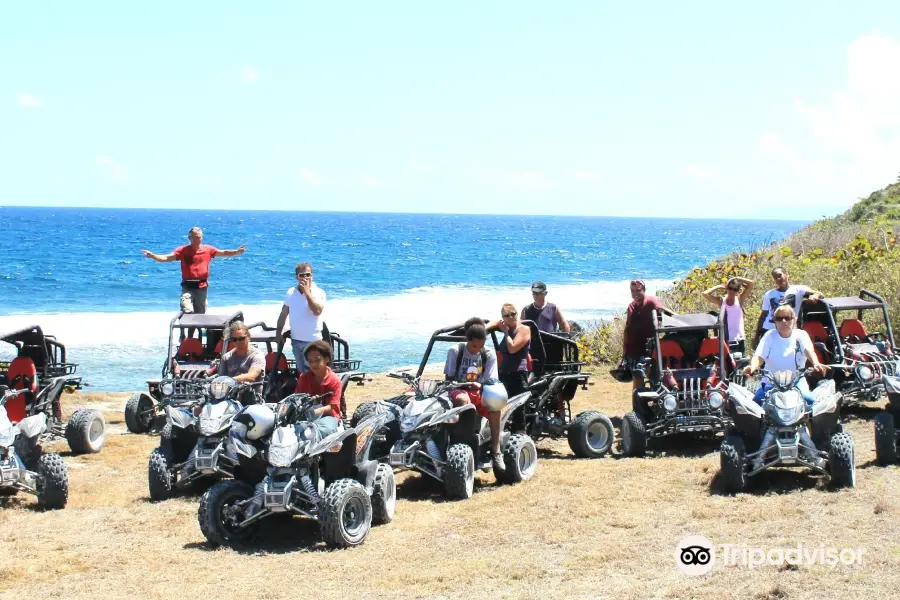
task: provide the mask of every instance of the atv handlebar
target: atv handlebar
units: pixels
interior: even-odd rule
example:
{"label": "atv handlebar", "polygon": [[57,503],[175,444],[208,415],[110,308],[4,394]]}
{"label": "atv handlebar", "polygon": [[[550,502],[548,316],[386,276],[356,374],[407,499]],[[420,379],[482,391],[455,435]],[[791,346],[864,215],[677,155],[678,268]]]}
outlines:
{"label": "atv handlebar", "polygon": [[2,397],[0,397],[0,407],[8,400],[16,397],[26,392],[28,390],[11,390],[5,386],[0,386],[0,394],[2,394]]}

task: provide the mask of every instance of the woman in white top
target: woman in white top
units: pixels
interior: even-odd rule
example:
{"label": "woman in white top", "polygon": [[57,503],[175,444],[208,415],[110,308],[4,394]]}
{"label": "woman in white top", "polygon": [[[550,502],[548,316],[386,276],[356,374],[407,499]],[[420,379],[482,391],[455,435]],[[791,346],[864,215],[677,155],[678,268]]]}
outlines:
{"label": "woman in white top", "polygon": [[[790,305],[781,305],[774,312],[775,329],[768,331],[761,339],[749,364],[743,371],[745,376],[753,376],[764,364],[768,371],[774,373],[778,371],[789,371],[796,375],[809,362],[818,374],[825,375],[827,368],[819,362],[809,335],[804,330],[795,328],[796,320],[793,309]],[[811,405],[814,401],[804,380],[797,385],[806,401]],[[766,382],[762,382],[754,398],[760,404],[765,394]]]}
{"label": "woman in white top", "polygon": [[[702,293],[704,299],[721,311],[725,320],[727,341],[732,353],[745,353],[744,315],[743,307],[745,298],[748,298],[750,293],[754,286],[755,281],[740,277],[733,277],[724,286],[720,284],[712,287]],[[725,296],[720,296],[715,293],[724,289]]]}

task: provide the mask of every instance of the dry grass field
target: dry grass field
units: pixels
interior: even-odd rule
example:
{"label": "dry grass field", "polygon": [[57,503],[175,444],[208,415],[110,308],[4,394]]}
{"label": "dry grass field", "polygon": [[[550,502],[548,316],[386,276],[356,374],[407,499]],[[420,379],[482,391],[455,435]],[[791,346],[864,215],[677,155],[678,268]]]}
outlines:
{"label": "dry grass field", "polygon": [[[105,404],[112,433],[100,455],[68,457],[71,501],[64,511],[37,511],[32,497],[0,498],[0,599],[45,598],[251,598],[255,600],[308,598],[617,598],[864,599],[892,597],[900,587],[900,494],[900,469],[874,466],[872,409],[849,414],[846,420],[857,445],[857,489],[833,492],[819,479],[796,472],[772,473],[754,484],[752,492],[729,498],[715,493],[718,457],[714,443],[669,444],[652,458],[624,459],[615,456],[593,461],[573,459],[566,442],[540,442],[541,458],[535,479],[516,487],[497,486],[492,474],[479,474],[473,499],[463,502],[443,502],[437,487],[416,474],[399,476],[396,521],[374,529],[361,548],[328,552],[318,541],[316,524],[300,519],[269,519],[253,552],[208,548],[196,522],[198,497],[183,497],[156,504],[147,501],[147,457],[157,438],[124,433],[122,410],[125,395],[69,396],[69,404]],[[718,566],[708,575],[693,578],[675,569],[675,544],[686,535],[703,535],[715,542],[764,547],[865,547],[863,562],[857,566]],[[598,371],[596,384],[576,396],[576,410],[594,406],[617,420],[630,406],[628,388]],[[372,382],[349,390],[349,404],[393,393],[399,382],[376,376]]]}

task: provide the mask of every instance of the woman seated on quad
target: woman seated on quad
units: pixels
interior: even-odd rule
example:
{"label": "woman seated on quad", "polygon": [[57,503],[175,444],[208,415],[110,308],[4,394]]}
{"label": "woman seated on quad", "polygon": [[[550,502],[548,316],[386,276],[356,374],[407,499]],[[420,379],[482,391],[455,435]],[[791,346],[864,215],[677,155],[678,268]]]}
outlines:
{"label": "woman seated on quad", "polygon": [[316,425],[324,435],[338,430],[342,415],[341,409],[342,383],[340,379],[331,368],[333,356],[331,346],[326,342],[318,340],[307,345],[303,352],[309,370],[301,374],[297,382],[295,392],[308,394],[316,396],[331,392],[331,396],[324,398],[321,405],[311,410],[312,415],[316,420]]}
{"label": "woman seated on quad", "polygon": [[531,329],[526,326],[520,326],[518,319],[518,313],[514,305],[508,303],[501,306],[501,320],[493,322],[487,326],[487,332],[496,331],[502,331],[504,336],[499,344],[497,352],[502,356],[498,369],[500,382],[504,384],[509,397],[514,397],[526,391],[528,372],[528,355],[530,350],[531,336]]}
{"label": "woman seated on quad", "polygon": [[236,321],[229,327],[229,340],[233,345],[232,349],[222,355],[217,368],[217,374],[232,377],[236,382],[250,383],[262,380],[265,368],[265,357],[261,350],[250,344],[250,334],[246,325],[241,321]]}
{"label": "woman seated on quad", "polygon": [[[471,403],[475,405],[476,410],[488,420],[490,426],[492,459],[493,467],[501,471],[505,470],[505,465],[500,448],[500,423],[502,406],[495,404],[486,407],[483,402],[482,387],[499,385],[496,354],[492,349],[485,347],[487,334],[485,326],[480,318],[474,317],[465,322],[464,327],[466,343],[449,348],[444,371],[446,380],[451,381],[468,383],[468,389],[459,389],[451,392],[450,399],[456,407]],[[502,396],[508,397],[504,391]]]}
{"label": "woman seated on quad", "polygon": [[[773,373],[780,371],[791,371],[794,376],[805,367],[807,360],[818,374],[824,375],[828,368],[820,363],[809,335],[803,329],[796,329],[796,320],[793,308],[789,305],[781,305],[774,312],[775,329],[770,330],[763,335],[748,366],[744,368],[744,375],[749,377],[755,373],[765,364],[767,370]],[[809,390],[804,378],[797,385],[806,402],[811,405],[815,402]],[[761,404],[768,384],[764,381],[757,390],[753,400]]]}

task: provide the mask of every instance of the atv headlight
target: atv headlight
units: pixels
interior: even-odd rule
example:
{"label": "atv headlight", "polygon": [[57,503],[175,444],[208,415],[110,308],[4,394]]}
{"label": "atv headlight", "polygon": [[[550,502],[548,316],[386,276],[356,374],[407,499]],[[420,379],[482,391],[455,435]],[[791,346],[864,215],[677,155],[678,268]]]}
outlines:
{"label": "atv headlight", "polygon": [[418,417],[412,416],[403,416],[400,421],[400,428],[402,432],[409,432],[415,428],[419,421]]}
{"label": "atv headlight", "polygon": [[216,400],[220,400],[226,397],[236,385],[236,382],[233,378],[225,376],[215,377],[209,385],[209,391],[211,396]]}
{"label": "atv headlight", "polygon": [[677,400],[674,394],[666,394],[663,398],[663,406],[665,410],[671,412],[677,409]]}
{"label": "atv headlight", "polygon": [[712,391],[709,395],[708,401],[710,409],[719,409],[723,405],[724,399],[723,395],[718,391]]}
{"label": "atv headlight", "polygon": [[803,415],[803,405],[798,405],[785,408],[775,406],[774,404],[770,404],[767,408],[767,413],[771,419],[781,426],[790,426],[797,422]]}
{"label": "atv headlight", "polygon": [[866,383],[870,382],[874,380],[874,372],[869,366],[861,365],[856,368],[856,372],[857,376],[862,382]]}
{"label": "atv headlight", "polygon": [[270,464],[275,467],[289,467],[297,454],[299,449],[299,442],[294,442],[286,445],[270,445],[268,455]]}
{"label": "atv headlight", "polygon": [[170,396],[174,394],[175,388],[174,383],[170,382],[161,383],[160,390],[163,396]]}
{"label": "atv headlight", "polygon": [[166,406],[167,420],[169,422],[174,426],[183,429],[189,429],[194,423],[194,416],[188,410]]}
{"label": "atv headlight", "polygon": [[199,419],[199,431],[202,436],[213,436],[219,432],[222,427],[222,423],[223,419],[219,417],[205,417],[201,415]]}

